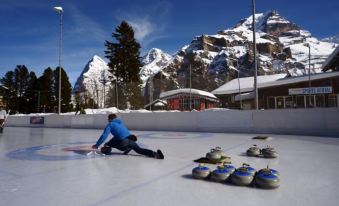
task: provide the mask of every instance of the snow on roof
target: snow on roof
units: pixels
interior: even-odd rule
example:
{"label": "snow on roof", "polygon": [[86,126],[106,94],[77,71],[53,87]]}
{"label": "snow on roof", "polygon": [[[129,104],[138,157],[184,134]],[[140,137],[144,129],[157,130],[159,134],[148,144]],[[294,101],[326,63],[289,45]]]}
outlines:
{"label": "snow on roof", "polygon": [[[263,84],[259,85],[258,84],[258,88],[262,88],[278,86],[296,83],[309,81],[309,76],[307,75],[303,75],[305,76],[289,77],[285,78],[276,80],[277,81],[267,82]],[[310,80],[317,80],[327,78],[335,77],[339,77],[339,72],[327,72],[325,73],[311,74],[310,76]]]}
{"label": "snow on roof", "polygon": [[[238,80],[237,78],[230,81],[218,88],[212,91],[213,94],[217,95],[228,94],[239,93],[239,87]],[[249,92],[253,90],[254,86],[254,77],[246,77],[244,78],[239,78],[240,84],[240,91],[243,92]],[[284,78],[287,74],[275,74],[273,75],[257,76],[258,85],[261,84],[274,81],[278,79]]]}
{"label": "snow on roof", "polygon": [[158,102],[153,105],[155,106],[160,106],[158,107],[162,106],[166,106],[167,104],[160,102]]}
{"label": "snow on roof", "polygon": [[[274,75],[258,76],[258,88],[264,88],[285,85],[292,84],[301,82],[305,82],[309,80],[309,76],[308,75],[293,77],[286,77],[285,78],[286,74],[276,74]],[[233,80],[225,84],[213,91],[212,92],[213,94],[218,95],[231,94],[235,94],[239,93],[239,90],[238,79],[233,79]],[[252,77],[248,77],[244,78],[239,78],[240,82],[240,91],[241,93],[246,92],[250,92],[254,90],[254,78]],[[337,72],[330,72],[314,74],[311,75],[311,81],[313,80],[317,80],[326,78],[335,77],[339,76],[339,71]]]}
{"label": "snow on roof", "polygon": [[160,94],[160,98],[165,98],[182,93],[197,95],[208,97],[215,99],[217,99],[217,97],[213,94],[209,92],[204,91],[196,89],[185,88],[179,89],[163,92]]}
{"label": "snow on roof", "polygon": [[240,101],[240,96],[241,98],[241,100],[246,100],[253,99],[255,98],[255,94],[253,90],[252,92],[244,93],[243,93],[239,95],[239,94],[234,97],[235,102],[236,101]]}
{"label": "snow on roof", "polygon": [[339,46],[336,47],[336,48],[332,53],[323,64],[322,66],[322,70],[325,71],[329,69],[332,69],[330,68],[326,68],[330,66],[331,65],[329,65],[332,61],[339,53]]}
{"label": "snow on roof", "polygon": [[165,100],[159,99],[157,99],[153,101],[152,102],[145,105],[144,108],[146,108],[150,106],[150,105],[159,106],[166,106],[167,105],[167,101]]}

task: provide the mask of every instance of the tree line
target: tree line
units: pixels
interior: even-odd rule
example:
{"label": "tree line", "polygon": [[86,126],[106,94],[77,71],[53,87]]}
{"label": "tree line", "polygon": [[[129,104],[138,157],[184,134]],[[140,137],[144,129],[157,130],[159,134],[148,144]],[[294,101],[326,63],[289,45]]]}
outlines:
{"label": "tree line", "polygon": [[[42,76],[38,77],[36,75],[33,71],[29,71],[25,65],[17,65],[13,71],[8,71],[0,81],[1,86],[0,90],[3,97],[3,101],[6,105],[6,109],[11,111],[11,113],[24,113],[22,114],[41,112],[57,112],[58,102],[59,68],[53,69],[49,67],[44,70]],[[63,112],[71,111],[73,107],[71,103],[71,94],[72,88],[65,70],[61,67],[61,87],[62,91],[61,98],[61,108]]]}
{"label": "tree line", "polygon": [[[58,108],[58,98],[59,70],[61,69],[61,112],[69,112],[76,108],[74,104],[84,107],[88,107],[95,104],[93,98],[88,98],[84,103],[79,96],[86,94],[85,88],[77,94],[75,94],[75,101],[71,102],[72,94],[72,87],[69,81],[67,74],[63,68],[58,67],[54,70],[49,67],[43,71],[42,76],[38,77],[33,71],[29,71],[25,65],[19,65],[12,71],[8,71],[0,81],[0,93],[3,97],[3,102],[5,102],[6,109],[11,111],[11,113],[18,113],[57,112]],[[106,107],[114,106],[120,109],[137,109],[142,108],[144,104],[141,89],[140,69],[142,65],[141,63],[140,50],[141,46],[136,40],[134,36],[134,30],[126,21],[122,21],[120,25],[115,28],[115,32],[112,33],[113,41],[105,41],[105,56],[109,61],[108,63],[109,71],[112,75],[111,82],[111,86],[108,92]]]}

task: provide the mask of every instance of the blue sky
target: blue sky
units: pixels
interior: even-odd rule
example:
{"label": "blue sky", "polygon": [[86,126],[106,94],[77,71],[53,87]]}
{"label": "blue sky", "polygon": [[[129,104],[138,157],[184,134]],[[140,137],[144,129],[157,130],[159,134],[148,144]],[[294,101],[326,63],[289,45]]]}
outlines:
{"label": "blue sky", "polygon": [[[105,49],[104,44],[105,40],[113,41],[111,34],[123,19],[127,21],[135,28],[136,37],[141,45],[141,53],[143,54],[153,47],[161,49],[166,52],[172,54],[179,50],[183,46],[189,44],[194,36],[204,34],[215,34],[219,31],[234,26],[238,21],[251,15],[251,0],[119,0],[1,0],[0,9],[0,79],[7,71],[14,70],[16,65],[23,64],[39,77],[48,66],[55,68],[58,64],[60,28],[59,23],[59,15],[51,9],[55,6],[62,6],[64,10],[63,17],[63,44],[62,67],[67,70],[72,86],[86,64],[95,54],[103,58]],[[256,0],[256,13],[261,13],[271,10],[276,10],[284,17],[311,32],[313,36],[320,39],[339,34],[339,1],[333,0]]]}

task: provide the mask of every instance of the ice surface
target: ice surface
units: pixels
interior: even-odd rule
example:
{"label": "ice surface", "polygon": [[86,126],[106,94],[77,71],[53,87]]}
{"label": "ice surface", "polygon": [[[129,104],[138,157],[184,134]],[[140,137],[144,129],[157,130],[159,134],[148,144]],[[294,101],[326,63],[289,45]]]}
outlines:
{"label": "ice surface", "polygon": [[[95,142],[102,130],[35,128],[8,127],[0,137],[0,205],[42,205],[46,206],[63,205],[101,205],[128,206],[143,205],[154,206],[193,205],[197,206],[218,205],[303,205],[314,206],[337,205],[338,200],[339,178],[337,178],[339,149],[339,138],[312,137],[306,136],[269,135],[272,139],[268,141],[251,139],[258,134],[193,133],[150,131],[132,131],[139,136],[138,141],[141,146],[151,149],[162,149],[165,155],[164,161],[140,156],[133,152],[126,156],[115,150],[113,155],[106,156],[94,155],[87,155],[86,149]],[[281,174],[281,185],[278,189],[266,190],[253,187],[243,187],[192,179],[191,172],[196,165],[192,160],[202,157],[212,148],[220,146],[232,160],[232,164],[239,168],[244,161],[256,169],[264,168],[269,164],[271,168],[278,170]],[[262,148],[268,145],[275,147],[281,156],[276,159],[267,159],[244,156],[245,151],[255,143]],[[208,165],[211,169],[215,169],[215,165]]]}

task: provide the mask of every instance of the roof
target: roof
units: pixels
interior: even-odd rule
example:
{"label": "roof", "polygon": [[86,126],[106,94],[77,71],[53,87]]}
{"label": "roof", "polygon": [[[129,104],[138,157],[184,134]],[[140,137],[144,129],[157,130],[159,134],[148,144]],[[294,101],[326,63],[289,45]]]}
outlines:
{"label": "roof", "polygon": [[172,90],[164,92],[163,91],[160,95],[161,100],[162,99],[166,99],[172,96],[174,96],[180,94],[189,94],[201,96],[213,99],[217,99],[217,97],[213,94],[209,92],[196,89],[184,88],[180,89]]}
{"label": "roof", "polygon": [[339,46],[336,47],[336,48],[323,64],[322,67],[322,69],[323,71],[327,71],[331,69],[333,70],[336,66],[339,66]]}
{"label": "roof", "polygon": [[157,99],[153,101],[152,102],[145,105],[144,108],[146,108],[150,106],[150,105],[159,106],[166,106],[167,105],[167,101],[165,100]]}
{"label": "roof", "polygon": [[241,100],[248,100],[253,99],[255,98],[255,94],[253,90],[252,92],[247,93],[243,93],[239,95],[238,93],[234,98],[235,101],[240,101],[240,96],[241,98]]}
{"label": "roof", "polygon": [[[215,95],[219,95],[228,94],[239,93],[239,89],[238,78],[237,78],[230,81],[218,88],[211,92]],[[245,77],[243,78],[239,78],[240,84],[240,91],[241,93],[246,92],[250,92],[254,90],[254,77]],[[275,74],[273,75],[257,76],[258,85],[269,82],[272,82],[285,77],[287,75],[285,74]]]}
{"label": "roof", "polygon": [[[272,82],[268,82],[260,85],[258,88],[262,88],[278,86],[284,85],[293,84],[301,82],[305,82],[309,81],[309,75],[302,75],[304,76],[290,77],[289,77],[277,80]],[[310,76],[310,80],[317,80],[324,79],[328,78],[339,77],[339,71],[335,72],[328,72],[315,74],[311,74]]]}
{"label": "roof", "polygon": [[[258,76],[258,89],[278,86],[298,83],[301,82],[306,82],[310,79],[308,75],[299,76],[295,77],[285,77],[284,79],[285,74],[277,74],[275,75]],[[213,94],[220,95],[231,94],[235,94],[239,93],[238,79],[233,79],[233,80],[225,84],[213,91],[212,92]],[[246,92],[250,92],[254,90],[254,78],[252,77],[247,77],[245,78],[240,78],[240,91],[241,93]],[[314,80],[337,77],[339,76],[339,71],[335,71],[337,72],[328,72],[315,74],[311,74],[310,77],[311,81]]]}

